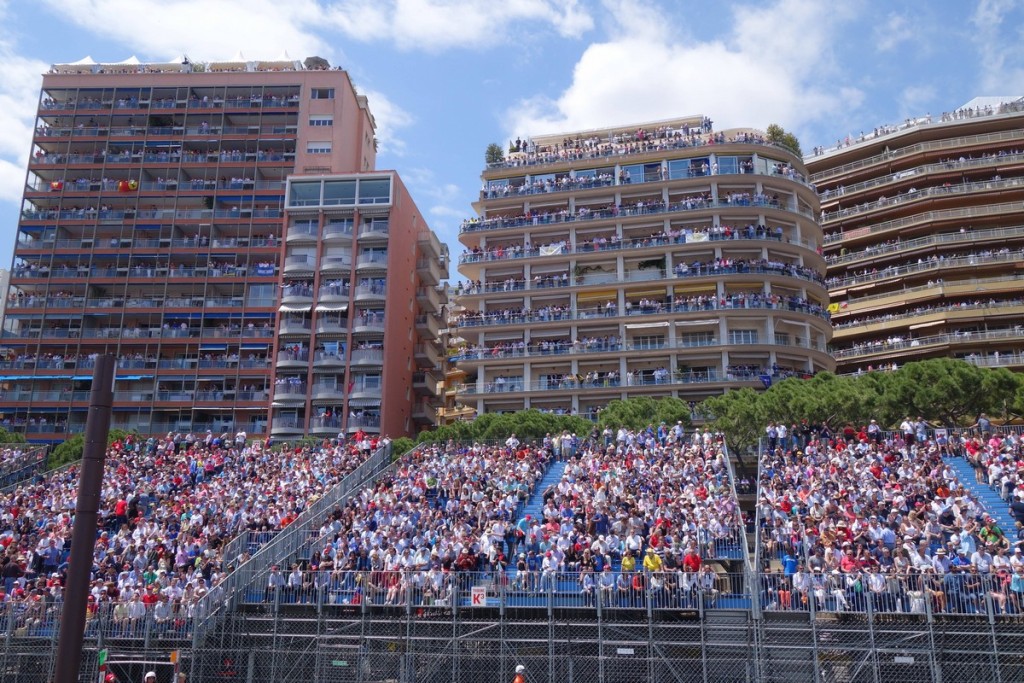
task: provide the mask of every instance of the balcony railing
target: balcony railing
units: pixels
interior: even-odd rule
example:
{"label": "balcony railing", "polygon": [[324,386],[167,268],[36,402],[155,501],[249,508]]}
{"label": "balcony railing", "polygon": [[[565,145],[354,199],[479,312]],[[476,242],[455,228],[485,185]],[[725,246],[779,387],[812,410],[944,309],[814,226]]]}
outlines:
{"label": "balcony railing", "polygon": [[883,353],[888,354],[895,352],[918,349],[931,346],[986,342],[1009,339],[1011,340],[1024,339],[1024,329],[1014,328],[973,332],[959,332],[914,338],[892,337],[872,342],[854,344],[851,348],[833,350],[833,355],[837,360]]}
{"label": "balcony railing", "polygon": [[809,218],[815,218],[809,209],[792,206],[782,206],[779,202],[766,198],[733,204],[727,201],[707,199],[696,199],[667,203],[653,203],[642,208],[628,207],[605,209],[574,213],[562,212],[548,213],[530,217],[500,218],[466,221],[460,227],[460,233],[464,233],[536,226],[610,219],[621,219],[640,216],[682,212],[703,211],[719,208],[768,208],[796,213]]}

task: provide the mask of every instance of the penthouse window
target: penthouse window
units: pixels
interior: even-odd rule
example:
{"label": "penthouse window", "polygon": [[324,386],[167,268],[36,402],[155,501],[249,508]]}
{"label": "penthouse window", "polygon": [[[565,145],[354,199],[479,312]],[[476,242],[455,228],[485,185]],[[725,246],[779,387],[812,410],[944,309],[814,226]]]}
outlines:
{"label": "penthouse window", "polygon": [[311,91],[311,99],[331,100],[335,99],[335,88],[313,88]]}

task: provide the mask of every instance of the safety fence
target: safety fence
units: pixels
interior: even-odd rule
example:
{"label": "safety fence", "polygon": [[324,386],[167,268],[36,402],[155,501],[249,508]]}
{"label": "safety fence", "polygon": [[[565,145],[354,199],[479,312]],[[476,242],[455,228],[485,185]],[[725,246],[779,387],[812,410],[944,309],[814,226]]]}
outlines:
{"label": "safety fence", "polygon": [[[843,592],[846,606],[835,592],[810,592],[805,603],[792,588],[788,600],[763,576],[757,581],[718,573],[712,587],[649,583],[629,591],[587,596],[580,588],[559,582],[535,591],[492,582],[482,592],[453,579],[443,595],[431,597],[424,588],[409,588],[404,599],[382,587],[367,591],[365,599],[345,602],[343,588],[253,596],[207,630],[187,632],[188,615],[162,622],[153,615],[132,618],[105,606],[89,619],[80,681],[95,681],[98,651],[107,649],[109,668],[122,681],[139,681],[144,670],[156,670],[159,683],[170,683],[176,666],[192,681],[316,683],[484,683],[511,679],[516,664],[527,666],[527,681],[589,681],[832,682],[940,681],[969,676],[982,681],[1024,681],[1024,617],[1013,603],[1004,614],[989,596],[971,596],[966,603],[947,600],[943,610],[937,594],[927,593],[918,609],[918,587],[858,598],[856,588]],[[54,661],[60,613],[59,603],[28,611],[8,603],[0,611],[0,668],[5,683],[48,683]]]}

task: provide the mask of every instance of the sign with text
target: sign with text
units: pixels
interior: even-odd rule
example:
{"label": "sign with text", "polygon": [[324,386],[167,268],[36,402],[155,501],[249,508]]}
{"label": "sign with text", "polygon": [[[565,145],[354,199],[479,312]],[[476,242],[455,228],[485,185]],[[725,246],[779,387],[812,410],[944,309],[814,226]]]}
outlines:
{"label": "sign with text", "polygon": [[471,589],[471,606],[476,607],[485,607],[487,600],[487,591],[485,586],[473,586]]}

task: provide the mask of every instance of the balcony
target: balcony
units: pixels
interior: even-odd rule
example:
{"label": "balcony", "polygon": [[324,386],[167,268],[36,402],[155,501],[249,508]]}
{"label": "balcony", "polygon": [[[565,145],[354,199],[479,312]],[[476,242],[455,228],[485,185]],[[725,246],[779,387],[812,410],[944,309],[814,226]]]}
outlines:
{"label": "balcony", "polygon": [[290,244],[307,242],[310,243],[315,243],[319,235],[319,227],[315,224],[300,223],[289,227],[286,234],[286,242]]}
{"label": "balcony", "polygon": [[282,290],[281,304],[312,304],[313,298],[313,290],[311,286],[298,284],[286,285]]}
{"label": "balcony", "polygon": [[295,368],[304,368],[308,367],[309,361],[309,353],[308,349],[301,349],[298,351],[286,350],[278,351],[277,356],[276,367],[280,369]]}
{"label": "balcony", "polygon": [[427,372],[418,372],[413,374],[413,388],[418,391],[425,392],[432,396],[438,396],[440,393],[440,381],[429,371]]}
{"label": "balcony", "polygon": [[285,257],[284,274],[291,274],[312,273],[315,268],[315,259],[313,256],[301,255],[294,255]]}
{"label": "balcony", "polygon": [[369,254],[362,254],[358,256],[356,265],[357,271],[362,271],[385,270],[387,266],[388,259],[387,254],[373,253]]}
{"label": "balcony", "polygon": [[417,361],[424,361],[430,365],[435,367],[439,365],[441,361],[441,354],[436,345],[433,341],[425,341],[414,346],[414,356]]}
{"label": "balcony", "polygon": [[313,384],[311,398],[314,400],[343,402],[346,393],[343,386],[335,382],[322,382]]}
{"label": "balcony", "polygon": [[341,421],[340,417],[334,416],[329,417],[321,416],[311,417],[309,429],[310,434],[330,435],[338,434],[341,430]]}
{"label": "balcony", "polygon": [[323,241],[327,244],[349,243],[353,236],[353,229],[351,224],[341,223],[329,224],[324,227]]}
{"label": "balcony", "polygon": [[420,315],[416,317],[416,328],[425,335],[430,338],[437,338],[440,334],[440,324],[436,315],[427,314],[425,315]]}
{"label": "balcony", "polygon": [[304,419],[296,417],[274,417],[271,423],[271,435],[276,436],[302,434],[304,427]]}
{"label": "balcony", "polygon": [[382,390],[379,383],[356,383],[349,395],[349,399],[380,399],[382,395]]}
{"label": "balcony", "polygon": [[297,335],[308,336],[311,331],[311,322],[307,319],[297,320],[284,318],[279,321],[279,335]]}
{"label": "balcony", "polygon": [[420,277],[422,284],[433,286],[439,285],[445,274],[442,270],[441,264],[439,260],[435,258],[420,259],[417,263],[417,272]]}
{"label": "balcony", "polygon": [[322,273],[326,275],[347,275],[351,270],[352,261],[350,256],[324,256],[321,261],[320,268]]}
{"label": "balcony", "polygon": [[359,233],[359,240],[366,241],[374,239],[387,240],[389,235],[389,223],[386,221],[379,221],[375,220],[364,223],[360,226]]}
{"label": "balcony", "polygon": [[421,307],[431,312],[439,312],[442,306],[442,299],[445,295],[435,286],[422,286],[417,288],[416,294],[417,301]]}
{"label": "balcony", "polygon": [[303,382],[296,383],[286,382],[275,384],[273,396],[275,401],[292,403],[305,401],[307,385]]}
{"label": "balcony", "polygon": [[379,366],[383,365],[384,359],[384,353],[383,349],[356,349],[351,352],[350,365],[373,366]]}
{"label": "balcony", "polygon": [[316,328],[316,334],[345,334],[348,330],[348,318],[340,318],[335,315],[326,314],[318,317]]}
{"label": "balcony", "polygon": [[355,301],[383,301],[386,297],[386,285],[382,284],[376,284],[364,285],[360,284],[355,287]]}
{"label": "balcony", "polygon": [[344,358],[336,354],[322,351],[317,351],[314,355],[314,370],[333,370],[338,368],[342,368],[346,365]]}
{"label": "balcony", "polygon": [[347,424],[347,431],[354,432],[358,430],[371,431],[380,431],[380,417],[376,415],[362,415],[364,416],[350,417]]}
{"label": "balcony", "polygon": [[322,285],[318,291],[319,296],[318,299],[319,303],[347,303],[350,295],[350,289],[347,283],[343,284],[338,284]]}
{"label": "balcony", "polygon": [[384,322],[382,318],[367,318],[357,317],[354,319],[353,334],[369,334],[374,335],[379,334],[383,334],[385,330]]}
{"label": "balcony", "polygon": [[432,424],[436,424],[437,420],[437,408],[425,402],[418,402],[413,405],[412,418],[415,420],[423,421]]}

